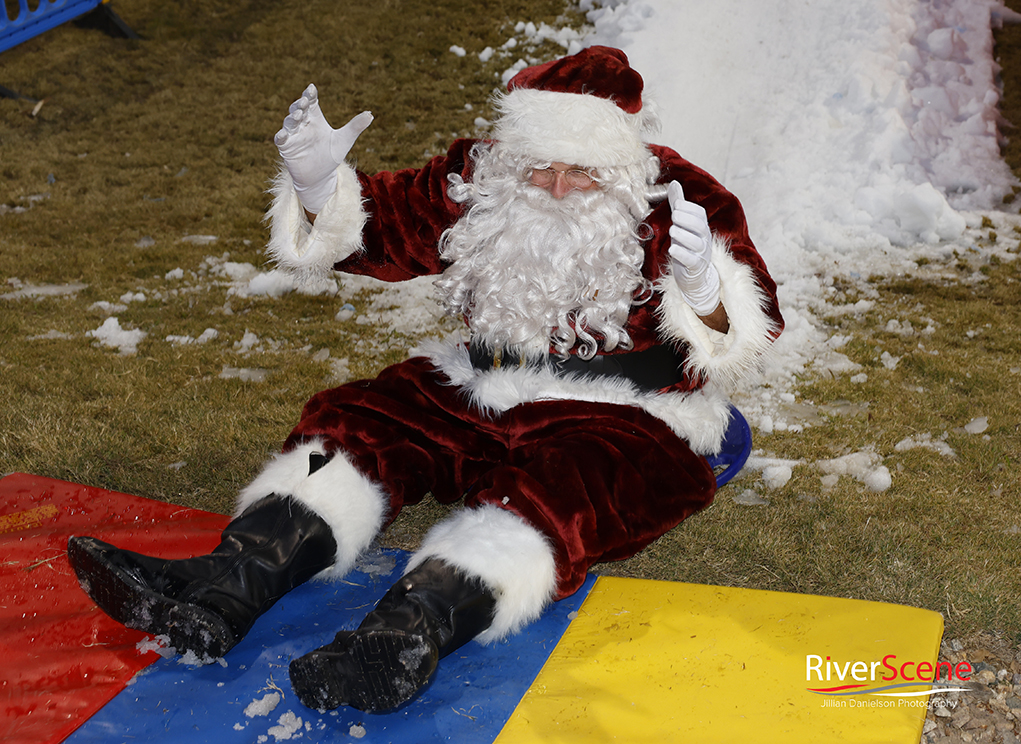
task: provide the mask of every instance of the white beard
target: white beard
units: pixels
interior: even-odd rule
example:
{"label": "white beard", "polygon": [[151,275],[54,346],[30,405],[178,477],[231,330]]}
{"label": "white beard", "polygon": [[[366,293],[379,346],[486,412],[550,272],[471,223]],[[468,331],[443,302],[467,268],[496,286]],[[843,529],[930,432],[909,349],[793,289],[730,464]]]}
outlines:
{"label": "white beard", "polygon": [[603,188],[572,192],[560,200],[525,180],[529,167],[513,160],[495,146],[477,151],[474,181],[468,185],[453,179],[449,192],[453,200],[471,202],[470,211],[442,236],[441,257],[453,263],[436,283],[450,311],[467,317],[474,341],[492,349],[504,347],[533,357],[547,354],[551,345],[559,355],[565,355],[577,344],[579,357],[590,359],[598,350],[631,349],[632,341],[625,327],[631,307],[649,299],[649,285],[641,273],[644,254],[637,231],[649,207],[644,198],[644,178],[634,179],[633,174],[611,180],[600,170]]}

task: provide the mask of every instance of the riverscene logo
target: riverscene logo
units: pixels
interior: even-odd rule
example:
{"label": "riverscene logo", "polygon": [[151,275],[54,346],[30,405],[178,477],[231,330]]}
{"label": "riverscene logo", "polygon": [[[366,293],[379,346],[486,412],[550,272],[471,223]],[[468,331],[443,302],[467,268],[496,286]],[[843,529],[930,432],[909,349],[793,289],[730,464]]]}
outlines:
{"label": "riverscene logo", "polygon": [[[971,688],[958,686],[970,681],[973,671],[969,662],[963,661],[955,665],[945,661],[934,664],[928,661],[898,660],[897,654],[888,654],[880,660],[864,661],[835,661],[829,656],[809,654],[806,658],[806,682],[839,682],[844,684],[807,687],[808,691],[822,696],[839,697],[863,695],[908,698],[954,691],[967,691]],[[919,685],[927,685],[927,689],[918,690]]]}

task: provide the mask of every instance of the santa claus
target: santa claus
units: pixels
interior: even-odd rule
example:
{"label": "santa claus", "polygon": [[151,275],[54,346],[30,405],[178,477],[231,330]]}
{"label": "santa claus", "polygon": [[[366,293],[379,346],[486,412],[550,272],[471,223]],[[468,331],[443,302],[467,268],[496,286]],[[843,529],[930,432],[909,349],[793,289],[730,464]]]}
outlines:
{"label": "santa claus", "polygon": [[279,455],[241,492],[235,518],[212,555],[169,561],[131,553],[91,538],[72,538],[68,553],[86,591],[107,613],[128,626],[169,637],[176,649],[216,658],[232,648],[279,596],[315,575],[342,576],[401,509],[430,495],[444,504],[463,500],[463,507],[429,531],[401,578],[357,628],[290,662],[291,684],[305,705],[322,710],[348,705],[368,711],[390,710],[414,697],[429,681],[441,658],[474,638],[484,643],[505,637],[538,616],[548,603],[577,591],[592,564],[629,557],[712,501],[717,483],[704,456],[718,450],[728,423],[727,385],[751,372],[782,328],[775,285],[750,240],[740,203],[715,180],[668,148],[646,143],[657,122],[643,98],[643,81],[620,50],[593,46],[580,53],[519,72],[495,102],[499,115],[492,140],[460,140],[422,168],[367,175],[345,164],[348,151],[373,118],[365,112],[337,131],[326,122],[313,85],[293,105],[275,139],[283,161],[270,210],[270,254],[280,266],[306,277],[346,271],[395,282],[432,274],[445,305],[465,318],[471,342],[438,343],[369,379],[322,392],[310,400]]}

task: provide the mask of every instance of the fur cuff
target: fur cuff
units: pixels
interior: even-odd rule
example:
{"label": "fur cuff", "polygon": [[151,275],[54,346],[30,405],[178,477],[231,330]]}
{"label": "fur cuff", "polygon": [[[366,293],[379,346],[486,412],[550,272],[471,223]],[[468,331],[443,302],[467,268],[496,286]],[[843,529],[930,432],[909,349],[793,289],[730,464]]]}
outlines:
{"label": "fur cuff", "polygon": [[521,629],[524,625],[537,618],[553,598],[556,588],[556,569],[553,551],[543,535],[515,514],[491,505],[486,505],[473,509],[464,509],[430,529],[420,549],[410,559],[407,570],[411,570],[429,558],[438,558],[471,576],[478,577],[494,592],[497,602],[492,626],[476,638],[483,643],[498,640]]}
{"label": "fur cuff", "polygon": [[622,167],[645,162],[650,155],[642,137],[657,128],[658,120],[648,111],[631,114],[625,112],[613,101],[594,95],[569,93],[523,88],[519,88],[497,97],[495,105],[500,115],[495,127],[494,138],[511,152],[520,152],[543,162],[562,162],[588,167]]}
{"label": "fur cuff", "polygon": [[688,348],[687,368],[692,373],[702,375],[712,382],[730,385],[757,369],[761,355],[769,349],[776,334],[775,324],[764,310],[768,302],[749,267],[735,260],[724,243],[714,238],[712,260],[720,275],[721,287],[721,300],[727,312],[731,329],[725,335],[706,327],[684,299],[669,268],[664,271],[655,288],[663,297],[660,309],[660,330],[665,337]]}
{"label": "fur cuff", "polygon": [[236,511],[238,515],[251,504],[272,494],[292,497],[319,515],[330,527],[338,545],[335,564],[320,574],[319,578],[338,578],[349,572],[358,557],[380,532],[389,502],[379,487],[357,472],[347,461],[341,452],[336,452],[328,463],[313,474],[309,476],[309,454],[314,453],[327,454],[320,442],[308,442],[274,458],[266,464],[262,472],[239,495]]}
{"label": "fur cuff", "polygon": [[343,164],[337,168],[337,188],[312,224],[307,220],[286,168],[282,167],[270,190],[273,200],[265,218],[270,224],[270,236],[267,251],[271,259],[281,268],[305,281],[319,280],[330,275],[334,265],[362,249],[362,231],[367,218],[361,203],[361,189],[356,173],[350,166]]}

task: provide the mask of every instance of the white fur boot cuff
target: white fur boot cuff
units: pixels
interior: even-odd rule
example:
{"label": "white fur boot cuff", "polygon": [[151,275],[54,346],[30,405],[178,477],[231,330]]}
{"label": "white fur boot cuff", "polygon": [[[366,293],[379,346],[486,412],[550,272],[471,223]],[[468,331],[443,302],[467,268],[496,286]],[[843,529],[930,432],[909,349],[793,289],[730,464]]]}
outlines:
{"label": "white fur boot cuff", "polygon": [[236,514],[240,513],[251,504],[270,495],[289,496],[302,503],[321,517],[331,528],[338,546],[335,564],[321,574],[320,578],[341,577],[350,571],[358,557],[380,532],[389,502],[382,489],[354,469],[341,452],[335,453],[327,463],[310,475],[310,455],[326,453],[320,442],[305,443],[286,453],[277,455],[265,465],[263,471],[239,495]]}
{"label": "white fur boot cuff", "polygon": [[552,599],[556,589],[556,569],[553,550],[543,535],[515,514],[490,504],[472,509],[464,509],[431,528],[421,546],[408,563],[409,572],[428,558],[438,558],[470,575],[480,578],[493,592],[497,601],[493,624],[476,639],[484,643],[499,639],[517,631],[527,623],[537,618]]}

